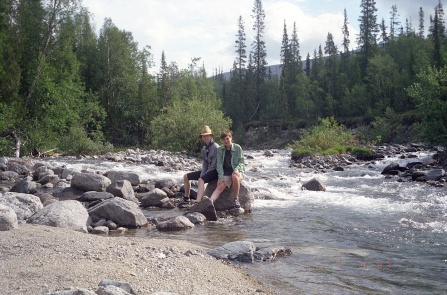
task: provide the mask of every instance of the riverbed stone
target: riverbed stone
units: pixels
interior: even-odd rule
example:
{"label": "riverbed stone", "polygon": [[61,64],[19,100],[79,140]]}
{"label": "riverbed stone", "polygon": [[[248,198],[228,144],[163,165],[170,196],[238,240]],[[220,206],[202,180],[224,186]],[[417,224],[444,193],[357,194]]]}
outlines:
{"label": "riverbed stone", "polygon": [[429,170],[425,176],[426,180],[432,180],[436,181],[441,179],[441,178],[445,176],[445,170],[443,169],[432,169],[434,170]]}
{"label": "riverbed stone", "polygon": [[77,231],[83,232],[87,233],[87,227],[89,216],[88,212],[85,208],[79,201],[73,200],[69,200],[65,201],[55,202],[45,207],[41,210],[36,213],[28,219],[28,223],[37,224],[70,229]]}
{"label": "riverbed stone", "polygon": [[174,231],[192,228],[196,226],[186,217],[184,216],[176,216],[176,217],[168,219],[168,220],[160,222],[156,225],[157,230],[162,231]]}
{"label": "riverbed stone", "polygon": [[312,178],[312,179],[306,182],[302,185],[302,189],[312,191],[326,191],[326,189],[320,180],[316,178]]}
{"label": "riverbed stone", "polygon": [[[218,199],[214,202],[214,206],[216,211],[220,211],[229,210],[234,208],[234,198],[232,194],[232,189],[227,187],[226,186],[224,190],[220,195]],[[241,206],[245,211],[245,212],[250,213],[252,209],[252,205],[254,201],[254,197],[252,193],[250,188],[242,181],[240,188],[239,199]],[[205,191],[205,196],[211,196],[217,185],[217,180],[208,184]]]}
{"label": "riverbed stone", "polygon": [[89,214],[93,222],[95,222],[103,218],[111,220],[119,226],[131,228],[137,228],[142,226],[147,225],[148,221],[141,210],[136,203],[120,198],[116,197],[114,198],[105,200],[102,202],[88,209]]}
{"label": "riverbed stone", "polygon": [[21,193],[11,192],[5,192],[1,198],[0,194],[0,203],[13,209],[17,215],[18,223],[25,223],[27,219],[37,212],[43,208],[43,204],[38,197],[34,195]]}
{"label": "riverbed stone", "polygon": [[15,184],[10,190],[12,192],[22,193],[27,194],[31,194],[35,192],[36,192],[37,187],[37,183],[33,181],[31,176],[27,176]]}
{"label": "riverbed stone", "polygon": [[204,215],[208,221],[216,221],[218,220],[217,215],[217,213],[212,200],[208,197],[204,197],[201,201],[202,202],[195,203],[192,207],[191,206],[187,212],[187,214],[196,212],[200,213]]}
{"label": "riverbed stone", "polygon": [[84,202],[91,202],[104,200],[114,198],[114,196],[112,193],[108,192],[104,192],[88,191],[89,192],[85,192],[80,196],[79,201]]}
{"label": "riverbed stone", "polygon": [[140,200],[140,206],[143,207],[160,207],[164,204],[163,203],[169,200],[168,196],[167,196],[166,192],[161,189],[157,188],[154,189],[147,193],[143,193],[138,195]]}
{"label": "riverbed stone", "polygon": [[79,189],[85,191],[106,191],[107,187],[111,184],[111,180],[108,178],[102,175],[89,173],[79,173],[81,174],[77,174],[73,175],[73,177],[71,181],[71,186]]}
{"label": "riverbed stone", "polygon": [[235,241],[223,245],[219,247],[210,250],[206,253],[218,259],[231,260],[236,260],[240,262],[247,262],[251,263],[254,262],[254,254],[256,247],[254,243],[250,241]]}
{"label": "riverbed stone", "polygon": [[18,222],[17,215],[13,209],[3,204],[0,204],[0,231],[6,231],[14,229],[18,227]]}
{"label": "riverbed stone", "polygon": [[78,200],[84,193],[84,191],[79,189],[75,187],[66,187],[59,191],[54,192],[53,195],[55,198],[61,201],[68,200]]}
{"label": "riverbed stone", "polygon": [[114,180],[106,189],[106,191],[114,195],[114,196],[122,198],[136,203],[139,204],[139,200],[135,197],[135,194],[131,184],[130,181],[126,180]]}
{"label": "riverbed stone", "polygon": [[105,176],[107,176],[112,182],[118,180],[126,180],[130,182],[132,186],[136,186],[140,184],[142,182],[141,179],[140,175],[137,174],[137,173],[122,171],[112,171],[114,170],[107,172]]}

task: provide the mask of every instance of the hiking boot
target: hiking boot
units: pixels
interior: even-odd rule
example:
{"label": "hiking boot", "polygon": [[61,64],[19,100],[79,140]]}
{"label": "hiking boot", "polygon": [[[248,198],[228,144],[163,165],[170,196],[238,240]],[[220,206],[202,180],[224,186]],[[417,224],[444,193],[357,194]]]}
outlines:
{"label": "hiking boot", "polygon": [[240,199],[235,199],[234,203],[235,202],[234,208],[237,209],[241,208],[241,206],[239,200]]}

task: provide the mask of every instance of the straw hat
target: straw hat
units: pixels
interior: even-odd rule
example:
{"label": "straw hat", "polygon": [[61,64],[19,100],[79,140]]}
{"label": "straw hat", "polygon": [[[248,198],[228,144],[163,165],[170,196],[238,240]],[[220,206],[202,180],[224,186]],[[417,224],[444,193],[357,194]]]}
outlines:
{"label": "straw hat", "polygon": [[212,135],[214,138],[214,136],[209,126],[207,126],[207,125],[203,127],[199,136],[200,139],[203,135]]}

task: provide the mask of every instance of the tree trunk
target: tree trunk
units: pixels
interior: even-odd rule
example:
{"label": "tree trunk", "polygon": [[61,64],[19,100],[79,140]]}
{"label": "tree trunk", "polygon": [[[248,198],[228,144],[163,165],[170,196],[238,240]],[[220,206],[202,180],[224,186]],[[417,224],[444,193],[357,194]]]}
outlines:
{"label": "tree trunk", "polygon": [[15,140],[15,157],[18,158],[20,157],[20,149],[21,143],[20,138],[17,131],[15,130],[14,129],[11,133],[11,134]]}

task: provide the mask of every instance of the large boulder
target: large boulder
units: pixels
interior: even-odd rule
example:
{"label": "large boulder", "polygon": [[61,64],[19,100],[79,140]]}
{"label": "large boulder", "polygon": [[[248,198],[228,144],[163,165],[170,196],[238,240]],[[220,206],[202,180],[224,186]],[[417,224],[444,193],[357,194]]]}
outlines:
{"label": "large boulder", "polygon": [[131,184],[128,180],[115,180],[107,187],[106,191],[114,195],[114,196],[122,198],[136,203],[139,204],[139,200],[135,197],[135,194]]}
{"label": "large boulder", "polygon": [[165,221],[159,222],[156,226],[157,230],[164,231],[174,231],[186,229],[195,227],[195,226],[187,217],[183,216],[177,216],[175,217]]}
{"label": "large boulder", "polygon": [[43,208],[43,205],[41,201],[37,196],[29,194],[18,193],[12,192],[7,192],[1,197],[0,195],[0,204],[6,205],[14,210],[17,215],[18,223],[25,223],[27,219],[37,212]]}
{"label": "large boulder", "polygon": [[12,187],[10,191],[13,192],[28,194],[32,194],[32,193],[36,192],[37,187],[37,183],[33,181],[32,177],[31,176],[27,176],[21,180]]}
{"label": "large boulder", "polygon": [[203,214],[209,222],[210,221],[217,221],[217,214],[213,202],[210,198],[205,198],[200,202],[196,203],[188,210],[187,214],[189,213],[193,213],[197,212]]}
{"label": "large boulder", "polygon": [[82,202],[87,202],[102,201],[102,200],[114,198],[114,195],[108,192],[102,192],[90,191],[82,194],[80,198],[78,200]]}
{"label": "large boulder", "polygon": [[60,191],[54,192],[53,195],[55,198],[61,201],[66,200],[78,200],[84,193],[84,191],[79,189],[75,187],[66,187]]}
{"label": "large boulder", "polygon": [[[214,203],[214,208],[215,206],[216,211],[220,211],[229,210],[234,208],[234,197],[232,196],[232,192],[231,188],[226,187],[219,197]],[[240,188],[239,198],[241,206],[247,213],[251,212],[252,206],[254,199],[251,189],[242,182]],[[217,180],[208,184],[205,191],[205,196],[211,196],[217,185]]]}
{"label": "large boulder", "polygon": [[111,184],[111,180],[108,178],[102,175],[90,173],[81,173],[73,175],[71,182],[71,186],[79,189],[85,191],[106,191],[107,187]]}
{"label": "large boulder", "polygon": [[6,231],[14,229],[18,227],[18,222],[17,215],[13,209],[8,206],[1,204],[0,205],[0,231]]}
{"label": "large boulder", "polygon": [[93,221],[96,222],[103,218],[107,220],[111,220],[119,226],[131,228],[135,228],[147,225],[148,221],[141,210],[136,203],[120,198],[115,197],[115,198],[105,200],[102,202],[88,209],[89,214]]}
{"label": "large boulder", "polygon": [[209,250],[208,254],[218,259],[232,260],[236,260],[242,262],[254,262],[254,251],[256,251],[256,247],[254,243],[249,241],[234,241],[236,242],[231,242],[219,247]]}
{"label": "large boulder", "polygon": [[140,206],[143,207],[162,207],[164,203],[168,201],[169,199],[165,191],[162,190],[158,188],[156,188],[151,191],[147,193],[145,193],[139,194],[140,202]]}
{"label": "large boulder", "polygon": [[113,183],[113,181],[122,180],[126,180],[130,182],[132,186],[136,186],[140,184],[141,183],[141,179],[139,175],[135,173],[131,172],[119,171],[108,171],[106,175]]}
{"label": "large boulder", "polygon": [[88,212],[85,208],[79,201],[71,200],[55,202],[48,205],[41,210],[36,213],[28,219],[28,223],[44,225],[71,229],[77,231],[83,232],[87,232],[87,227],[89,216]]}
{"label": "large boulder", "polygon": [[304,190],[315,191],[326,191],[326,189],[322,183],[321,182],[321,181],[315,178],[312,179],[306,182],[302,185],[302,189]]}

